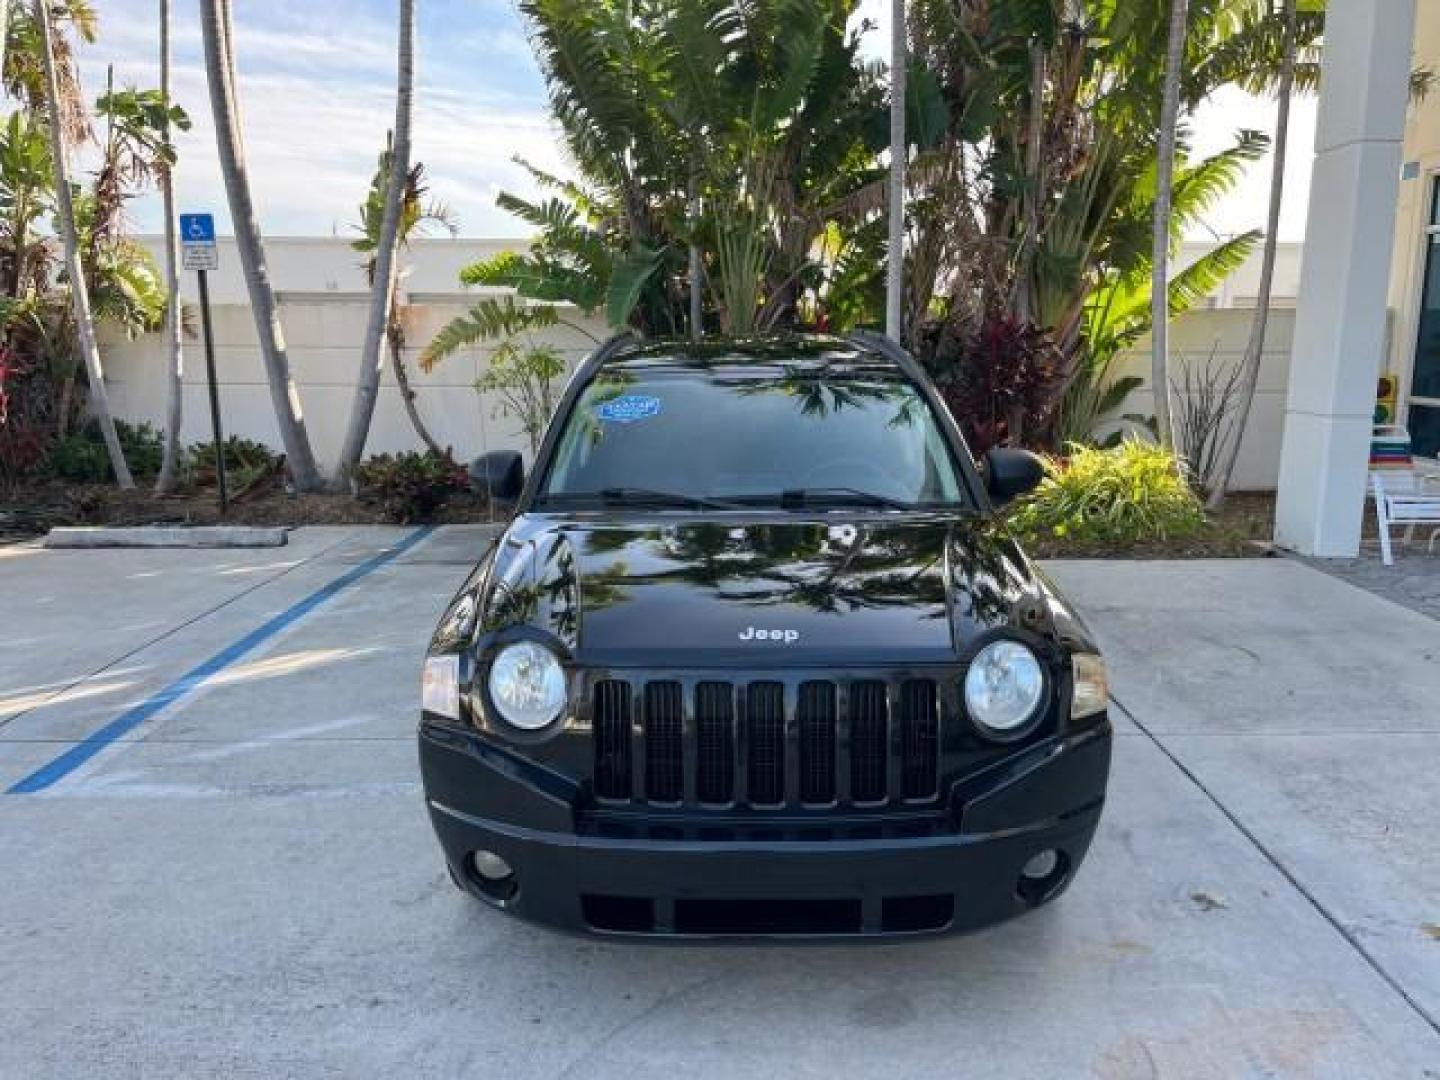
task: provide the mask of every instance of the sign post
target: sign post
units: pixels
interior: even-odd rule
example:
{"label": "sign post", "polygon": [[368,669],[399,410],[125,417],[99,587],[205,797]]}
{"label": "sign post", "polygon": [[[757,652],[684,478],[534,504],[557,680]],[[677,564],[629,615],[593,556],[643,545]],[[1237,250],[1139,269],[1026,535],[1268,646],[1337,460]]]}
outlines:
{"label": "sign post", "polygon": [[215,352],[208,284],[208,272],[218,269],[219,265],[213,214],[180,214],[180,233],[184,269],[196,271],[197,275],[204,338],[218,490],[221,516],[226,513],[228,506],[227,480],[216,368]]}

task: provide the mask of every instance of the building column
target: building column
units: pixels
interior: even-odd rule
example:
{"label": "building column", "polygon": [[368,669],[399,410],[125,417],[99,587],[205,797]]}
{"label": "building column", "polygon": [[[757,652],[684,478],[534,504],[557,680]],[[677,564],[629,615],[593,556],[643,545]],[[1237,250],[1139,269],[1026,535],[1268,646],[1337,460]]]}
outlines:
{"label": "building column", "polygon": [[1278,545],[1310,556],[1351,557],[1359,551],[1376,385],[1385,350],[1387,289],[1394,235],[1416,0],[1347,0],[1327,6],[1316,146],[1288,389],[1279,477],[1275,538]]}

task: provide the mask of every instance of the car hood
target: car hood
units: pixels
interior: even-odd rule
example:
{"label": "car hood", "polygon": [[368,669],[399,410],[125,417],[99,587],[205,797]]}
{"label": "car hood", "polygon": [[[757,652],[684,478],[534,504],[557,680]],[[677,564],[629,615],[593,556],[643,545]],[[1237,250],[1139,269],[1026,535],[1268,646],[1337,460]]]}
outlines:
{"label": "car hood", "polygon": [[999,627],[1015,624],[1033,633],[1054,634],[1047,584],[999,526],[979,516],[858,514],[817,518],[696,519],[686,514],[638,521],[530,514],[517,519],[498,543],[479,589],[479,634],[494,634],[527,625],[554,637],[580,662],[600,666],[692,667],[721,666],[775,667],[827,663],[920,663],[953,661],[975,637]]}

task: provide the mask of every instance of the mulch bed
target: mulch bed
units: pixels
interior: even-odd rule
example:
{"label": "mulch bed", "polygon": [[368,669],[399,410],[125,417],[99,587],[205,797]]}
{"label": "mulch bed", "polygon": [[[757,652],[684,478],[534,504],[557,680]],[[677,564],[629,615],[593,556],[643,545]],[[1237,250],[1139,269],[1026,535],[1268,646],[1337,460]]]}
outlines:
{"label": "mulch bed", "polygon": [[[214,487],[190,487],[171,495],[159,496],[138,480],[136,489],[126,493],[111,485],[80,485],[49,480],[0,494],[0,543],[31,539],[59,526],[209,525],[222,524],[277,526],[396,524],[378,505],[346,495],[287,493],[278,475],[239,494],[221,517]],[[489,521],[484,497],[462,491],[454,495],[435,520],[443,524]]]}

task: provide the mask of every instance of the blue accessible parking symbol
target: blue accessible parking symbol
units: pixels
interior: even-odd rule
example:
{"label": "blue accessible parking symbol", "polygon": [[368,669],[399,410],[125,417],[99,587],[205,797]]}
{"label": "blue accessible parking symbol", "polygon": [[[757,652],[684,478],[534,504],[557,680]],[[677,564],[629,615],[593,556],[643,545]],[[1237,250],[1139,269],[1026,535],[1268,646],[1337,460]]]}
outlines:
{"label": "blue accessible parking symbol", "polygon": [[180,219],[180,238],[182,243],[193,244],[213,244],[215,240],[215,229],[214,218],[212,214],[181,214]]}

